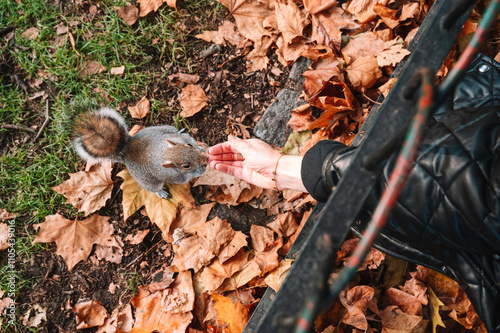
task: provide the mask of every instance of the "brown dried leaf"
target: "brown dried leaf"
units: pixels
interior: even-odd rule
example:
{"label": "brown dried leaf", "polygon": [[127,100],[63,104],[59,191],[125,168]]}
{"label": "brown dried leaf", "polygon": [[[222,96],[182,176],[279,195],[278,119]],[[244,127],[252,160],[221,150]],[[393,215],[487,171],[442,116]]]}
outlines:
{"label": "brown dried leaf", "polygon": [[[79,75],[82,78],[86,78],[99,73],[103,72],[107,70],[107,68],[98,62],[93,60],[88,60],[81,68]],[[72,36],[70,33],[70,38],[71,40]]]}
{"label": "brown dried leaf", "polygon": [[99,165],[93,165],[88,172],[81,171],[76,173],[69,174],[70,178],[59,185],[52,188],[53,190],[67,198],[67,203],[71,203],[80,212],[85,212],[86,216],[105,206],[107,200],[110,198],[114,183],[111,178],[112,165],[110,161]]}
{"label": "brown dried leaf", "polygon": [[191,272],[180,272],[175,281],[168,289],[152,292],[146,287],[141,287],[138,294],[131,300],[131,304],[136,308],[135,314],[136,320],[133,328],[130,333],[156,332],[163,333],[184,333],[191,322],[193,317],[192,312],[194,305],[194,293],[191,276]]}
{"label": "brown dried leaf", "polygon": [[247,265],[248,261],[248,254],[243,251],[239,251],[237,255],[223,263],[217,258],[208,266],[204,268],[201,274],[201,281],[206,290],[211,291],[215,290],[221,286],[225,279],[232,277],[236,273],[240,271]]}
{"label": "brown dried leaf", "polygon": [[358,90],[370,88],[374,86],[376,82],[383,74],[379,67],[377,62],[377,58],[373,56],[367,56],[365,57],[359,58],[349,65],[346,70],[348,78],[354,88]]}
{"label": "brown dried leaf", "polygon": [[377,15],[373,9],[375,5],[380,4],[385,6],[389,0],[351,0],[346,8],[349,13],[353,14],[360,23],[366,23],[374,19]]}
{"label": "brown dried leaf", "polygon": [[347,311],[342,320],[343,323],[350,325],[362,330],[366,331],[369,327],[366,318],[366,311],[368,307],[369,302],[373,302],[372,301],[374,294],[374,288],[364,285],[360,285],[354,287],[346,292],[341,293],[339,296],[340,300],[346,309]]}
{"label": "brown dried leaf", "polygon": [[210,212],[213,207],[216,203],[215,202],[193,207],[183,207],[179,212],[176,217],[171,226],[171,230],[174,230],[178,228],[182,228],[185,233],[193,233],[200,228],[199,227],[205,223]]}
{"label": "brown dried leaf", "polygon": [[274,233],[272,230],[262,226],[252,225],[250,231],[255,257],[252,262],[254,270],[261,276],[262,276],[279,266],[278,253],[279,249],[283,246],[283,239],[274,240]]}
{"label": "brown dried leaf", "polygon": [[269,21],[269,17],[275,17],[275,10],[269,6],[264,2],[256,0],[219,0],[220,3],[226,7],[233,16],[237,27],[240,34],[246,38],[253,41],[255,43],[259,43],[263,36],[271,36],[273,32],[273,29],[266,28],[265,21]]}
{"label": "brown dried leaf", "polygon": [[131,26],[132,25],[137,21],[138,17],[139,9],[135,6],[127,2],[126,6],[124,7],[114,7],[119,17],[123,19],[126,24]]}
{"label": "brown dried leaf", "polygon": [[0,223],[0,250],[4,250],[10,247],[11,243],[10,244],[8,240],[14,235],[9,232],[9,225],[5,223]]}
{"label": "brown dried leaf", "polygon": [[125,66],[121,66],[119,67],[111,68],[110,70],[110,74],[116,75],[120,75],[124,74],[125,68]]}
{"label": "brown dried leaf", "polygon": [[402,290],[394,288],[388,288],[384,293],[383,299],[388,303],[386,304],[397,305],[404,313],[412,315],[422,315],[422,303],[414,296]]}
{"label": "brown dried leaf", "polygon": [[169,80],[173,81],[177,79],[180,82],[191,84],[196,84],[199,80],[200,79],[199,75],[195,75],[183,73],[178,73],[170,75],[168,77]]}
{"label": "brown dried leaf", "polygon": [[356,60],[368,56],[377,56],[381,52],[386,49],[390,47],[394,42],[387,42],[381,39],[375,34],[373,32],[369,32],[364,34],[360,37],[350,40],[348,44],[342,49],[342,54],[344,58],[347,65],[352,64]]}
{"label": "brown dried leaf", "polygon": [[182,239],[179,245],[174,245],[175,256],[172,265],[181,271],[192,269],[196,272],[209,263],[214,257],[218,255],[224,247],[228,245],[236,232],[231,228],[230,224],[217,217],[212,220],[204,223],[197,231],[194,235]]}
{"label": "brown dried leaf", "polygon": [[204,90],[198,86],[193,84],[189,84],[183,88],[182,92],[179,98],[180,100],[180,104],[183,109],[180,114],[183,117],[190,117],[194,115],[203,109],[207,105],[208,99],[206,95]]}
{"label": "brown dried leaf", "polygon": [[461,288],[459,294],[456,301],[453,305],[453,308],[449,315],[453,319],[462,325],[465,329],[473,329],[475,323],[479,320],[479,316],[475,311],[469,299],[465,293]]}
{"label": "brown dried leaf", "polygon": [[271,229],[280,237],[288,237],[295,233],[298,227],[298,225],[294,215],[292,211],[277,215],[275,220],[268,224],[267,227]]}
{"label": "brown dried leaf", "polygon": [[106,309],[97,301],[89,301],[85,302],[77,303],[72,310],[75,313],[77,322],[77,329],[82,329],[99,326],[103,325],[108,316]]}
{"label": "brown dried leaf", "polygon": [[417,333],[424,333],[428,322],[428,320],[424,320],[422,316],[418,316],[406,314],[402,311],[395,305],[387,307],[384,311],[380,311],[379,315],[382,319],[382,333],[408,333],[412,332]]}
{"label": "brown dried leaf", "polygon": [[302,75],[305,77],[304,86],[305,101],[314,100],[325,88],[329,82],[336,81],[343,81],[342,75],[338,67],[340,64],[340,59],[337,57],[333,58],[321,59],[317,61],[312,65],[310,70],[305,71]]}
{"label": "brown dried leaf", "polygon": [[176,0],[138,0],[139,3],[140,1],[140,12],[139,17],[144,17],[148,14],[153,11],[157,11],[159,7],[161,7],[163,3],[167,2],[167,5],[171,7],[176,8]]}
{"label": "brown dried leaf", "polygon": [[316,14],[328,9],[338,4],[339,3],[335,0],[305,0],[303,1],[306,12],[310,14]]}
{"label": "brown dried leaf", "polygon": [[226,41],[235,46],[239,48],[244,48],[246,40],[239,32],[235,30],[236,26],[230,21],[226,20],[222,25],[220,25],[217,31],[206,31],[201,34],[196,35],[195,37],[206,41],[211,42],[225,46],[226,45]]}
{"label": "brown dried leaf", "polygon": [[281,285],[285,279],[294,261],[293,259],[285,259],[280,262],[278,267],[269,273],[264,279],[268,286],[272,288],[275,292],[278,292],[278,290]]}
{"label": "brown dried leaf", "polygon": [[[370,251],[367,255],[363,264],[359,269],[360,270],[371,269],[375,269],[379,267],[385,258],[385,254],[382,252],[372,247]],[[342,245],[337,254],[336,262],[338,263],[343,260],[349,260],[348,257],[353,252],[359,241],[359,238],[352,238],[345,241]]]}
{"label": "brown dried leaf", "polygon": [[25,30],[21,35],[22,38],[26,38],[30,40],[33,40],[37,38],[39,34],[39,29],[35,27],[33,27]]}
{"label": "brown dried leaf", "polygon": [[259,197],[263,190],[263,189],[238,178],[218,171],[209,167],[207,167],[206,171],[197,179],[193,186],[204,186],[206,191],[206,198],[213,201],[216,201],[222,204],[237,205],[240,203],[247,202],[255,197]]}
{"label": "brown dried leaf", "polygon": [[396,28],[400,23],[400,21],[397,16],[399,10],[395,9],[391,9],[383,5],[377,4],[373,7],[374,12],[376,12],[387,26],[392,29]]}
{"label": "brown dried leaf", "polygon": [[130,234],[126,236],[127,237],[123,240],[130,242],[131,245],[136,245],[142,243],[143,240],[150,230],[148,229],[144,229],[146,230],[136,230],[133,235]]}
{"label": "brown dried leaf", "polygon": [[384,50],[377,55],[377,60],[378,66],[382,67],[387,66],[395,66],[407,56],[412,53],[403,47],[405,46],[401,43],[396,43],[392,45],[391,44],[390,48]]}
{"label": "brown dried leaf", "polygon": [[311,23],[310,22],[306,14],[300,10],[295,2],[283,0],[284,1],[275,1],[275,14],[276,16],[278,29],[282,35],[285,41],[285,43],[289,44],[295,41],[297,37],[302,37],[304,28]]}
{"label": "brown dried leaf", "polygon": [[126,220],[139,209],[144,206],[151,221],[155,223],[162,231],[164,236],[170,232],[170,226],[177,214],[177,210],[180,202],[185,206],[191,207],[194,206],[194,201],[189,190],[191,184],[168,184],[169,190],[173,198],[167,200],[159,198],[156,194],[147,191],[141,188],[130,175],[128,171],[125,169],[116,175],[124,180],[120,187],[123,191],[123,198],[122,200],[124,216],[124,220]]}
{"label": "brown dried leaf", "polygon": [[134,106],[128,107],[128,109],[132,117],[133,118],[137,119],[141,119],[147,116],[150,112],[150,103],[146,96],[143,96],[139,102]]}
{"label": "brown dried leaf", "polygon": [[114,229],[112,225],[108,223],[109,217],[105,217],[95,214],[82,221],[76,220],[69,220],[58,214],[45,217],[45,222],[35,226],[41,228],[33,243],[39,243],[56,242],[57,248],[57,253],[63,257],[70,271],[80,260],[86,260],[92,250],[93,243],[108,246],[116,244],[115,238],[113,235]]}
{"label": "brown dried leaf", "polygon": [[14,219],[16,217],[15,214],[9,212],[5,209],[0,209],[0,220],[2,221],[11,220],[9,219]]}

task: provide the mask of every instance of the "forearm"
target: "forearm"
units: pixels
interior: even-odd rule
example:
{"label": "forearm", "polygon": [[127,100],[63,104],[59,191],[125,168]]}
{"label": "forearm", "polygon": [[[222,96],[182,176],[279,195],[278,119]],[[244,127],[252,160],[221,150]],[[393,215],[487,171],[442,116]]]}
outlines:
{"label": "forearm", "polygon": [[275,181],[275,185],[278,190],[294,190],[302,192],[307,192],[302,181],[301,173],[303,156],[287,155],[283,155],[278,161],[276,167]]}

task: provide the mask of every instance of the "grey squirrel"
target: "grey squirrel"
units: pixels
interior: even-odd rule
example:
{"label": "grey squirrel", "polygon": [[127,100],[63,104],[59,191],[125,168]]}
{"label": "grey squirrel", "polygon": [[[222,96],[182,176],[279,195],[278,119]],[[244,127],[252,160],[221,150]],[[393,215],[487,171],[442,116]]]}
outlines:
{"label": "grey squirrel", "polygon": [[167,199],[171,197],[168,188],[164,187],[164,183],[181,184],[201,175],[205,170],[208,158],[206,153],[195,141],[192,137],[184,133],[180,133],[175,127],[167,125],[147,127],[133,136],[128,135],[128,128],[122,116],[113,109],[106,107],[83,116],[77,123],[75,127],[75,133],[79,136],[74,142],[74,146],[78,154],[86,161],[96,163],[108,160],[124,163],[130,174],[143,189],[157,194],[160,198]]}

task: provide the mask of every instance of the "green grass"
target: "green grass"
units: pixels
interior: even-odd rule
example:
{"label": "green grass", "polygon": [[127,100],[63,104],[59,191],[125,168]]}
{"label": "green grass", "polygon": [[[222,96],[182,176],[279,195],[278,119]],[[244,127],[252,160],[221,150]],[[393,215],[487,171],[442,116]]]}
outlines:
{"label": "green grass", "polygon": [[[7,124],[29,127],[36,123],[39,127],[45,118],[46,101],[40,98],[29,100],[33,93],[44,90],[48,96],[50,121],[37,142],[32,141],[34,134],[25,131],[0,128],[0,207],[16,215],[16,232],[18,269],[22,271],[34,254],[48,247],[43,244],[31,244],[36,234],[31,225],[43,222],[46,216],[62,211],[68,215],[76,216],[76,210],[65,203],[66,199],[50,189],[68,178],[68,174],[78,171],[84,164],[71,148],[71,128],[75,118],[90,107],[104,105],[125,108],[139,101],[142,96],[147,95],[151,102],[152,118],[163,112],[172,112],[174,125],[186,128],[186,123],[178,114],[179,110],[169,108],[165,99],[154,95],[155,84],[166,81],[172,71],[182,67],[189,72],[196,72],[196,62],[191,59],[191,47],[198,41],[192,37],[203,29],[214,28],[214,18],[222,12],[221,6],[206,0],[188,0],[179,4],[178,11],[164,5],[158,11],[138,20],[133,26],[126,25],[114,10],[114,6],[124,6],[127,1],[109,0],[93,2],[98,8],[98,12],[94,17],[89,13],[88,5],[77,5],[71,1],[65,2],[62,13],[58,1],[36,0],[25,0],[20,4],[13,0],[2,0],[0,4],[0,28],[11,26],[15,28],[15,40],[7,41],[6,36],[0,36],[0,50],[2,65],[0,73],[0,125]],[[81,71],[88,61],[95,61],[106,67],[106,71],[90,76],[82,76]],[[5,251],[0,256],[0,289],[6,288],[5,278],[8,274]],[[18,277],[17,291],[28,292],[35,281],[23,279],[22,272]],[[69,33],[57,35],[56,26],[62,24],[68,26],[75,43],[73,48]],[[39,35],[32,40],[20,36],[29,28],[38,28]],[[19,74],[30,88],[27,92],[13,79],[12,74]],[[125,74],[120,76],[111,74],[109,69],[125,65]],[[195,27],[186,27],[179,22],[195,18]],[[43,83],[38,86],[32,83],[43,77]],[[130,288],[134,288],[136,278],[132,279]],[[13,133],[17,142],[9,140]],[[3,322],[2,331],[9,331]]]}

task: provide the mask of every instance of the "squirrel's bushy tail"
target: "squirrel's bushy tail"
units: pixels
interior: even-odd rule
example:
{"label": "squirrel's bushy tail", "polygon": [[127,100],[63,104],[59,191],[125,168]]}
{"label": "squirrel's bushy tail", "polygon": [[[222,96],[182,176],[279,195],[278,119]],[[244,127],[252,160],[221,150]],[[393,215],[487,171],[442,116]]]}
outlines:
{"label": "squirrel's bushy tail", "polygon": [[102,108],[93,113],[90,113],[82,117],[77,123],[75,127],[75,132],[79,137],[74,141],[75,149],[80,156],[87,161],[92,162],[101,162],[107,160],[120,161],[127,143],[128,133],[128,129],[124,120],[115,110],[108,108]]}

